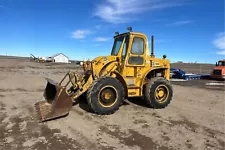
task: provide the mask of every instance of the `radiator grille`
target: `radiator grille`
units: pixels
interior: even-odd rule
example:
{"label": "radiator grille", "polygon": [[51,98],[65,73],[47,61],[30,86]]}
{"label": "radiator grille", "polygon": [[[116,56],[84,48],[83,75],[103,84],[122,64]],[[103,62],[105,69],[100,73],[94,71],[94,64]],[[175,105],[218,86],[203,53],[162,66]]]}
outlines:
{"label": "radiator grille", "polygon": [[213,74],[216,75],[221,75],[221,72],[223,71],[219,70],[213,70]]}

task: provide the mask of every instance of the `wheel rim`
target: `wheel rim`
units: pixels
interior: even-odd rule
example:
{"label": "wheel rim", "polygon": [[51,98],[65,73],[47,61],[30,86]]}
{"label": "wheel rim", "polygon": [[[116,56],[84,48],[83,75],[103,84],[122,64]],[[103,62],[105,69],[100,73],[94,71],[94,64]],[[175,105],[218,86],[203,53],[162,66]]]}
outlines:
{"label": "wheel rim", "polygon": [[155,93],[155,98],[158,102],[159,103],[165,103],[163,102],[167,101],[169,94],[169,90],[167,86],[165,85],[160,85],[156,88]]}
{"label": "wheel rim", "polygon": [[111,107],[116,103],[118,98],[117,96],[117,92],[115,88],[111,86],[104,86],[100,91],[98,95],[98,101],[101,106],[106,107]]}

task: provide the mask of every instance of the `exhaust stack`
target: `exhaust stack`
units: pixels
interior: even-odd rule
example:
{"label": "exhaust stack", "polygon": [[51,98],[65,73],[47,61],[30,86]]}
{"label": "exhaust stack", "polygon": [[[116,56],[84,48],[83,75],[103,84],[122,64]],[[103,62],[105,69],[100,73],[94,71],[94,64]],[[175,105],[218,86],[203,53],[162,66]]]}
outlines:
{"label": "exhaust stack", "polygon": [[152,34],[151,39],[151,57],[155,57],[154,54],[154,36]]}

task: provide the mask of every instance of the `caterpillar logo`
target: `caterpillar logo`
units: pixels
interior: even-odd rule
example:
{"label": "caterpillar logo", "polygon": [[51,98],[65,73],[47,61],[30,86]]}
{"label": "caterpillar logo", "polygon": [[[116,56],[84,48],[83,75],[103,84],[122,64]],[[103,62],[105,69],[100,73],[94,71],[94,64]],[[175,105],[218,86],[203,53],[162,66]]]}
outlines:
{"label": "caterpillar logo", "polygon": [[155,67],[160,66],[160,63],[158,62],[152,62],[152,66]]}

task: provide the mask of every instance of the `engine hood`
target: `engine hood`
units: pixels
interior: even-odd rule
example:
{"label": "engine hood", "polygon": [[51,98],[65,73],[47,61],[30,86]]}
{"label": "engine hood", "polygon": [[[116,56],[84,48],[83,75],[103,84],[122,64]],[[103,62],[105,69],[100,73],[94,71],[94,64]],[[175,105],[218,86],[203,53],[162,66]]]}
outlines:
{"label": "engine hood", "polygon": [[111,55],[107,56],[101,56],[97,57],[91,61],[97,65],[100,63],[100,64],[104,63],[102,64],[107,64],[108,62],[115,61],[117,60],[117,56],[114,56]]}
{"label": "engine hood", "polygon": [[117,56],[113,56],[111,55],[109,56],[102,56],[96,57],[96,58],[92,60],[92,67],[93,75],[97,77],[99,76],[103,69],[106,69],[104,68],[112,64],[112,62],[118,61],[117,60]]}
{"label": "engine hood", "polygon": [[214,69],[219,70],[225,70],[225,66],[218,66],[214,67]]}

